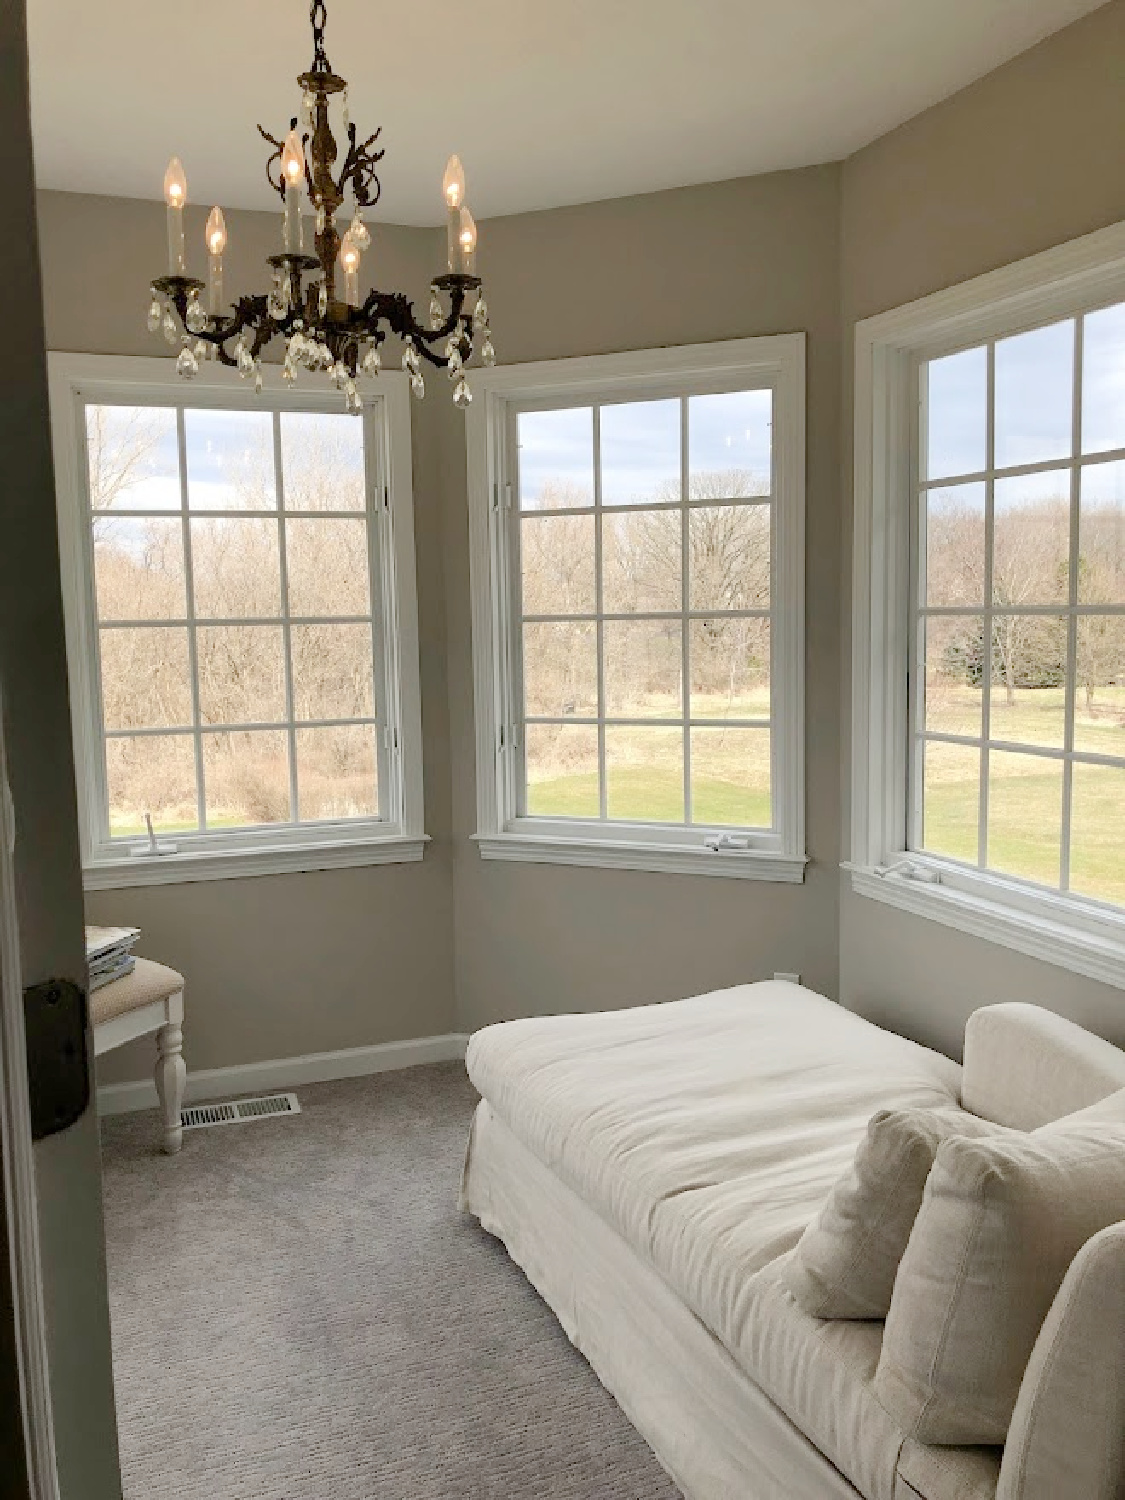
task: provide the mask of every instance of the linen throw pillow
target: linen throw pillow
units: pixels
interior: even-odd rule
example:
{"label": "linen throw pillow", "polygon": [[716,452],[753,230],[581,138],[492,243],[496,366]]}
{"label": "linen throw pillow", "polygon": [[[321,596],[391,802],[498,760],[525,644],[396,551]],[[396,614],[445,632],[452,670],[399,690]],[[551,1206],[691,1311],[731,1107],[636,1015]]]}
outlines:
{"label": "linen throw pillow", "polygon": [[853,1163],[836,1185],[816,1219],[808,1226],[788,1264],[786,1274],[788,1288],[802,1309],[813,1316],[828,1319],[885,1319],[890,1305],[895,1277],[922,1201],[925,1184],[941,1141],[956,1135],[975,1137],[1004,1129],[954,1107],[946,1109],[901,1108],[880,1110],[873,1116]]}
{"label": "linen throw pillow", "polygon": [[1025,1135],[1016,1132],[975,1140],[951,1138],[939,1147],[893,1291],[873,1390],[881,1403],[918,1441],[941,1445],[995,1445],[1004,1443],[1020,1385],[1040,1328],[1073,1258],[1093,1234],[1125,1218],[1125,1127],[1107,1124]]}

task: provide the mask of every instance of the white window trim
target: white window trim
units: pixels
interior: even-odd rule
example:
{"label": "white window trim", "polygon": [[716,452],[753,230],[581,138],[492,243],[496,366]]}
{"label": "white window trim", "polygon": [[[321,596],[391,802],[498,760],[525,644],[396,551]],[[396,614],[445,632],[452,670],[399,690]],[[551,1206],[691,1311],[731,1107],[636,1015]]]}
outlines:
{"label": "white window trim", "polygon": [[[383,671],[381,726],[388,732],[395,773],[388,778],[393,803],[379,819],[297,825],[177,838],[178,853],[156,856],[132,856],[129,846],[106,847],[99,839],[99,798],[103,797],[101,720],[92,634],[95,624],[91,538],[87,522],[84,437],[77,417],[82,401],[101,397],[198,401],[253,407],[255,396],[230,370],[205,364],[191,383],[181,382],[168,359],[50,353],[48,357],[61,562],[84,879],[88,891],[421,860],[425,844],[411,458],[410,397],[405,375],[382,374],[360,421],[379,424],[385,472],[378,477],[372,523],[381,526]],[[272,410],[324,410],[325,391],[286,389],[276,368],[262,367]]]}
{"label": "white window trim", "polygon": [[[482,858],[683,873],[801,883],[806,865],[804,813],[804,697],[805,334],[795,334],[509,366],[474,375],[475,400],[467,421],[469,524],[477,780],[477,845]],[[511,703],[511,676],[507,661],[509,593],[505,515],[509,500],[494,479],[504,447],[509,408],[518,402],[586,397],[602,401],[679,393],[686,384],[732,390],[742,381],[775,390],[772,595],[780,602],[773,615],[772,670],[775,683],[771,767],[777,835],[748,835],[749,847],[719,851],[706,847],[707,827],[613,823],[597,829],[579,820],[516,818],[511,726],[520,716]]]}
{"label": "white window trim", "polygon": [[846,866],[855,892],[1120,988],[1125,988],[1125,913],[1081,898],[1049,891],[927,854],[907,853],[908,763],[909,728],[907,695],[910,642],[910,510],[912,490],[911,380],[919,359],[927,359],[1125,298],[1125,226],[1123,222],[856,325],[852,669],[851,850]]}

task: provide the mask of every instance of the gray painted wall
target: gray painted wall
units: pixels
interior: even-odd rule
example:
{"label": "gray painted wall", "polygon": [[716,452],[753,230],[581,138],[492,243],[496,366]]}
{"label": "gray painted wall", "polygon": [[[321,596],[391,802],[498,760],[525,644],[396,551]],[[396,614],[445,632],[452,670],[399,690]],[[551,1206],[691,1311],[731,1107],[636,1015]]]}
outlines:
{"label": "gray painted wall", "polygon": [[[1125,218],[1125,175],[1109,166],[1125,157],[1125,98],[1120,83],[1125,50],[1125,4],[1115,0],[854,156],[843,168],[842,296],[845,336],[844,504],[841,515],[843,568],[851,565],[851,351],[854,322]],[[1125,1044],[1125,993],[853,894],[841,876],[840,995],[853,1008],[957,1055],[967,1014],[984,1003],[1015,999],[1043,1004]],[[845,570],[841,680],[846,704],[849,672],[850,579]],[[847,827],[848,759],[845,755],[842,800]]]}
{"label": "gray painted wall", "polygon": [[[667,999],[787,969],[858,1009],[955,1053],[967,1012],[988,1000],[1021,996],[1048,1004],[1122,1039],[1120,992],[853,896],[839,872],[847,805],[852,330],[855,320],[1125,216],[1125,179],[1103,167],[1122,153],[1125,107],[1117,79],[1125,52],[1125,0],[1117,0],[842,164],[486,222],[480,250],[501,360],[509,362],[798,330],[809,334],[807,635],[808,877],[803,888],[632,872],[482,863],[472,842],[475,802],[463,421],[435,387],[413,418],[428,833],[434,837],[423,864],[100,894],[87,902],[92,920],[134,921],[145,929],[144,949],[188,975],[187,1062],[195,1069],[475,1026],[504,1016]],[[46,193],[39,198],[49,346],[94,352],[154,353],[144,322],[147,281],[164,254],[161,205]],[[382,275],[421,298],[442,250],[440,232],[381,227],[374,252]],[[229,283],[260,283],[262,259],[277,239],[277,216],[230,213]],[[103,1082],[145,1074],[150,1051],[140,1043],[104,1060]],[[189,210],[189,242],[198,242],[207,205]]]}

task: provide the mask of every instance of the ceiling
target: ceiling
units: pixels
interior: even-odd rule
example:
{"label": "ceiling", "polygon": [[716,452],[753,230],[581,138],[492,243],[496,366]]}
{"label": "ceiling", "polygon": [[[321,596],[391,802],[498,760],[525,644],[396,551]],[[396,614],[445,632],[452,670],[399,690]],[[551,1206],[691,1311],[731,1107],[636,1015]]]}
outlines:
{"label": "ceiling", "polygon": [[[430,224],[441,219],[440,177],[447,155],[457,149],[466,165],[469,201],[478,217],[612,197],[840,159],[1097,6],[1102,0],[730,0],[405,0],[392,7],[369,0],[328,0],[327,48],[332,64],[350,80],[352,113],[361,131],[384,127],[383,197],[376,216],[397,223]],[[184,159],[191,200],[262,209],[276,205],[263,176],[265,151],[254,125],[282,134],[300,102],[295,77],[312,59],[306,0],[28,0],[34,142],[38,179],[47,188],[159,199],[165,164],[174,152]]]}

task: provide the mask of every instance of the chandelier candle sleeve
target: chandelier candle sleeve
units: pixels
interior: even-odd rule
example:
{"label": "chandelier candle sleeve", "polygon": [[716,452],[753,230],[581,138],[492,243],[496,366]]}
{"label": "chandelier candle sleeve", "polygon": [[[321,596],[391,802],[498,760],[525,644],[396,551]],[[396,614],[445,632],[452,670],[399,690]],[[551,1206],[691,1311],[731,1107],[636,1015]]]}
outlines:
{"label": "chandelier candle sleeve", "polygon": [[443,190],[447,211],[447,252],[448,268],[451,273],[463,272],[460,238],[461,226],[461,211],[465,195],[465,176],[459,157],[455,154],[449,158],[443,178]]}
{"label": "chandelier candle sleeve", "polygon": [[223,253],[227,240],[227,234],[224,216],[220,207],[216,205],[212,209],[208,218],[205,233],[205,239],[209,257],[208,268],[208,285],[209,311],[213,316],[221,313],[223,298]]}
{"label": "chandelier candle sleeve", "polygon": [[299,133],[294,129],[287,136],[281,158],[285,186],[284,207],[284,246],[286,254],[300,254],[302,249],[301,188],[305,174],[305,166],[303,149]]}
{"label": "chandelier candle sleeve", "polygon": [[477,228],[473,217],[466,204],[460,208],[459,225],[459,241],[461,269],[464,274],[475,275],[475,262],[477,243]]}
{"label": "chandelier candle sleeve", "polygon": [[173,157],[168,164],[164,179],[164,194],[167,207],[167,228],[169,276],[181,276],[185,274],[185,251],[183,210],[187,195],[186,179],[183,167],[178,157]]}
{"label": "chandelier candle sleeve", "polygon": [[361,255],[357,244],[350,230],[343,237],[339,258],[345,275],[345,301],[352,306],[359,306],[359,271]]}

